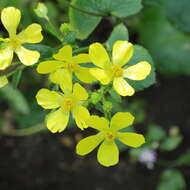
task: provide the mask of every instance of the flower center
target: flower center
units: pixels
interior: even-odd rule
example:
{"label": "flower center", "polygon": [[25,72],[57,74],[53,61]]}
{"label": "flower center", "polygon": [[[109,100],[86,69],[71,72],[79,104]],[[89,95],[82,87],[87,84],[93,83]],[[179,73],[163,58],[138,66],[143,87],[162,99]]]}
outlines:
{"label": "flower center", "polygon": [[71,72],[72,72],[76,71],[78,64],[74,63],[67,63],[65,67],[67,69]]}
{"label": "flower center", "polygon": [[117,77],[121,77],[123,74],[123,69],[119,66],[116,65],[112,67],[112,71],[114,76]]}
{"label": "flower center", "polygon": [[105,138],[107,141],[111,141],[115,139],[116,135],[114,132],[109,132],[111,131],[105,133]]}
{"label": "flower center", "polygon": [[13,36],[15,37],[11,37],[9,43],[13,50],[16,50],[21,44],[21,43],[17,36]]}
{"label": "flower center", "polygon": [[71,98],[65,98],[64,101],[63,105],[63,109],[69,111],[73,108],[74,104],[73,99]]}

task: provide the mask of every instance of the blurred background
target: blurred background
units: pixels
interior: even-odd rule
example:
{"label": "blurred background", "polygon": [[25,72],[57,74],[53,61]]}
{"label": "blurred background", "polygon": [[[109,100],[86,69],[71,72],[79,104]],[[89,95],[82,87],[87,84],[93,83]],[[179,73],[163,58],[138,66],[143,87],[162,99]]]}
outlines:
{"label": "blurred background", "polygon": [[[129,149],[120,145],[120,161],[118,165],[106,168],[98,164],[96,158],[96,151],[84,157],[76,155],[75,150],[76,143],[85,136],[95,133],[90,130],[82,133],[73,123],[62,134],[53,134],[44,127],[44,118],[47,112],[37,105],[35,97],[38,90],[42,87],[48,86],[47,76],[38,75],[35,68],[25,68],[23,73],[16,72],[10,80],[10,84],[0,90],[0,190],[18,190],[22,189],[31,190],[57,190],[61,189],[72,190],[76,189],[109,190],[121,189],[138,190],[190,190],[190,116],[190,107],[189,103],[190,93],[190,0],[173,1],[153,0],[133,0],[142,7],[133,14],[116,18],[110,15],[99,18],[98,22],[84,19],[85,33],[76,34],[72,30],[64,40],[76,47],[84,47],[95,41],[104,42],[108,39],[115,25],[122,22],[128,29],[130,41],[135,44],[139,44],[148,50],[154,61],[156,72],[156,82],[150,87],[138,92],[132,97],[122,98],[122,104],[119,97],[113,96],[110,100],[113,105],[113,111],[129,111],[134,114],[136,118],[134,126],[135,130],[145,135],[147,144],[138,149]],[[52,49],[60,47],[59,37],[54,30],[59,30],[61,24],[74,22],[70,1],[60,0],[53,0],[41,1],[48,9],[48,17],[50,22],[36,14],[36,7],[39,0],[0,0],[0,10],[8,6],[14,6],[20,9],[22,13],[22,19],[19,27],[19,31],[34,22],[40,23],[44,28],[43,32],[44,38],[41,46],[37,46],[45,58],[52,54]],[[99,9],[88,9],[89,3],[80,3],[80,0],[74,0],[73,5],[81,10],[94,11],[98,14],[103,14],[101,3],[110,3],[110,0],[92,1],[98,3]],[[121,10],[132,0],[118,0]],[[7,33],[0,23],[0,37],[7,37]],[[92,100],[91,106],[97,103]],[[95,26],[90,28],[91,23]],[[62,27],[62,32],[66,31]]]}

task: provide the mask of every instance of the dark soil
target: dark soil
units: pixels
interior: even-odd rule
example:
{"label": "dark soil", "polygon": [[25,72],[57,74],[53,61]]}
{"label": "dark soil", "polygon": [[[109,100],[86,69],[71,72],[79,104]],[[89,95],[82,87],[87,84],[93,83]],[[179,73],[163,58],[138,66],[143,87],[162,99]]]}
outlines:
{"label": "dark soil", "polygon": [[[0,190],[73,190],[77,189],[90,190],[149,190],[155,190],[159,179],[159,174],[165,168],[156,165],[154,170],[148,170],[146,167],[139,164],[133,165],[128,163],[128,155],[126,151],[120,154],[120,163],[116,166],[109,168],[105,168],[99,165],[96,160],[96,154],[95,152],[85,157],[80,157],[75,154],[74,150],[74,146],[78,131],[74,129],[65,131],[64,136],[61,134],[44,133],[27,137],[0,137]],[[159,157],[166,160],[172,160],[178,157],[180,153],[184,152],[189,147],[190,121],[190,108],[189,104],[190,90],[190,78],[186,77],[181,77],[173,79],[160,79],[157,84],[143,92],[139,92],[137,96],[145,98],[148,102],[147,109],[147,123],[156,123],[166,128],[172,125],[179,126],[184,136],[184,140],[181,146],[176,150],[171,153],[160,153]],[[186,168],[180,168],[184,173],[187,184],[187,189],[190,189],[189,178],[190,180],[190,173],[186,173]],[[73,138],[73,141],[68,140]],[[68,138],[62,138],[66,136]]]}

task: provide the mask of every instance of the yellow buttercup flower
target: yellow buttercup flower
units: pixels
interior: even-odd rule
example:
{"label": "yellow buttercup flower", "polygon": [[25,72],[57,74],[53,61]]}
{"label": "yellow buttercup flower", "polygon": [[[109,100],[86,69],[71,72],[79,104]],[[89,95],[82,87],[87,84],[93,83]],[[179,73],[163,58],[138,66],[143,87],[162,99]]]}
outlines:
{"label": "yellow buttercup flower", "polygon": [[87,100],[88,96],[88,94],[84,88],[78,83],[75,83],[73,87],[72,86],[72,81],[68,82],[69,80],[68,75],[65,71],[64,76],[64,78],[66,82],[65,85],[62,85],[62,90],[64,94],[56,92],[57,91],[51,91],[47,89],[43,89],[39,90],[36,96],[37,101],[39,105],[40,105],[45,109],[56,109],[56,111],[54,111],[47,115],[46,121],[47,125],[47,127],[50,131],[54,133],[58,132],[62,132],[66,127],[68,123],[69,119],[70,111],[72,114],[73,118],[74,118],[77,125],[80,129],[83,129],[87,127],[86,121],[89,117],[90,115],[88,110],[86,107],[82,106],[83,101]]}
{"label": "yellow buttercup flower", "polygon": [[57,83],[59,82],[54,80],[57,70],[59,73],[59,69],[64,69],[68,71],[69,71],[71,78],[73,72],[77,78],[81,81],[86,83],[90,83],[94,81],[96,79],[90,74],[89,69],[89,68],[79,65],[82,63],[87,63],[91,62],[88,54],[83,53],[75,56],[72,56],[72,48],[70,45],[66,45],[58,51],[58,53],[53,55],[53,57],[55,60],[44,61],[39,64],[37,68],[38,73],[43,74],[51,73],[50,76],[50,80],[55,83]]}
{"label": "yellow buttercup flower", "polygon": [[113,82],[113,86],[117,93],[121,95],[122,96],[131,96],[134,94],[135,90],[128,84],[124,78],[127,78],[133,80],[144,80],[149,74],[151,70],[151,67],[149,63],[145,61],[142,61],[132,66],[128,66],[126,65],[129,61],[133,55],[133,45],[127,41],[123,41],[119,40],[114,43],[112,53],[112,60],[110,60],[109,56],[104,47],[99,43],[94,43],[90,46],[89,51],[89,55],[92,61],[95,65],[99,67],[100,68],[91,68],[90,71],[92,75],[104,85],[109,84],[112,80]]}
{"label": "yellow buttercup flower", "polygon": [[5,69],[10,65],[13,58],[13,53],[15,52],[22,63],[27,66],[32,65],[37,62],[41,54],[37,51],[32,51],[27,49],[22,46],[22,44],[27,43],[38,43],[42,41],[43,37],[41,33],[42,27],[38,24],[32,24],[30,25],[24,30],[18,34],[16,34],[16,31],[21,18],[21,13],[18,8],[12,7],[7,7],[9,8],[4,8],[1,13],[1,20],[3,25],[9,33],[9,37],[4,39],[0,37],[0,41],[4,42],[3,43],[2,47],[3,46],[0,50],[0,70],[4,70]]}
{"label": "yellow buttercup flower", "polygon": [[120,132],[120,130],[131,125],[133,123],[134,117],[128,112],[117,112],[112,118],[110,124],[109,123],[109,122],[106,118],[102,117],[94,116],[90,116],[90,117],[87,123],[91,127],[99,131],[99,133],[95,135],[90,136],[83,139],[77,144],[76,149],[77,154],[81,155],[85,155],[91,152],[92,151],[101,143],[98,150],[97,156],[98,162],[104,166],[108,167],[117,164],[119,160],[119,151],[115,141],[117,139],[124,144],[136,148],[142,145],[145,141],[144,136],[136,133],[126,132]]}

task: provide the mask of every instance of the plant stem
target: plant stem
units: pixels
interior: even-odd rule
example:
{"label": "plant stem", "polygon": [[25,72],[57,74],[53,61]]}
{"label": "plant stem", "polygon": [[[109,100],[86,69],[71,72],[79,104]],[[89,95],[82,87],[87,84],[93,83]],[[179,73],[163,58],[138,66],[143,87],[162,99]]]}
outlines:
{"label": "plant stem", "polygon": [[38,124],[29,128],[21,129],[13,130],[6,132],[1,132],[0,135],[15,136],[27,136],[40,132],[47,129],[44,127],[44,123],[39,123],[41,124]]}
{"label": "plant stem", "polygon": [[12,66],[11,66],[4,70],[0,71],[0,76],[3,76],[8,74],[14,71],[23,64],[17,64]]}

